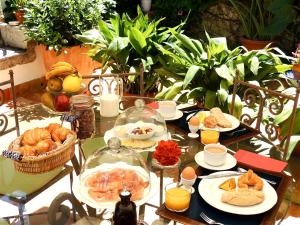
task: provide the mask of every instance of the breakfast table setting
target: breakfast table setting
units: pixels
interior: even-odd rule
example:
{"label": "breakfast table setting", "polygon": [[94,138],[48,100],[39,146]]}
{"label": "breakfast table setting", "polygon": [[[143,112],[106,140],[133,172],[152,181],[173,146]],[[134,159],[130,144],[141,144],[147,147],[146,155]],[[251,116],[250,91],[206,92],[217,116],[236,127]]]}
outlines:
{"label": "breakfast table setting", "polygon": [[[48,110],[40,104],[25,106],[20,110],[21,126],[23,122],[30,123],[32,129],[39,127],[38,120],[43,120],[46,128],[50,133],[54,143],[60,140],[61,146],[79,143],[79,151],[66,158],[64,163],[71,159],[76,162],[77,172],[72,185],[73,195],[78,201],[86,204],[93,209],[105,209],[114,210],[119,199],[119,191],[125,189],[131,193],[131,199],[139,209],[139,224],[151,224],[153,218],[148,218],[146,207],[152,207],[162,224],[167,224],[172,221],[184,224],[224,224],[228,225],[241,224],[253,225],[258,224],[273,224],[283,219],[287,208],[282,204],[292,184],[291,177],[287,175],[287,163],[274,158],[274,154],[265,151],[259,155],[249,140],[257,136],[260,132],[241,122],[236,118],[218,108],[209,109],[201,108],[194,104],[171,101],[162,101],[152,98],[136,96],[122,96],[119,101],[105,99],[99,100],[96,96],[92,99],[73,98],[73,103],[78,105],[74,109],[73,114],[59,113],[54,113]],[[9,151],[14,151],[19,147],[11,147],[3,155],[17,162],[18,155],[39,154],[36,150],[29,149],[25,146],[30,145],[30,137],[24,145],[24,140],[13,142],[20,147],[16,154],[12,155]],[[82,101],[90,107],[87,114],[82,113],[83,105]],[[117,192],[113,191],[107,187],[117,187]],[[95,210],[89,216],[96,217]],[[106,219],[111,222],[116,220],[113,218]],[[35,112],[35,116],[25,111]],[[77,142],[73,140],[77,133]],[[45,121],[50,121],[48,127]],[[52,125],[55,120],[57,125]],[[79,110],[81,114],[75,114]],[[53,143],[47,142],[47,146]],[[52,129],[57,131],[53,134]],[[61,137],[64,132],[65,136]]]}

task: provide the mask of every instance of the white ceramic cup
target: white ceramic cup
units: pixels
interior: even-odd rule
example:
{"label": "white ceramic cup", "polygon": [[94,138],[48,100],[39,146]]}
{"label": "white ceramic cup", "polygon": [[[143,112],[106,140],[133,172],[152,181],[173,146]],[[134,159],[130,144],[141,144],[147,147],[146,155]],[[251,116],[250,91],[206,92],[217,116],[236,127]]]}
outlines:
{"label": "white ceramic cup", "polygon": [[[218,144],[208,144],[204,146],[204,162],[212,166],[220,166],[224,164],[226,159],[227,149],[224,145]],[[210,149],[220,149],[222,151],[218,152],[212,152],[212,150],[210,152]]]}
{"label": "white ceramic cup", "polygon": [[158,110],[161,115],[165,118],[171,118],[175,116],[176,114],[176,103],[173,101],[159,101],[158,106],[159,104],[159,106]]}

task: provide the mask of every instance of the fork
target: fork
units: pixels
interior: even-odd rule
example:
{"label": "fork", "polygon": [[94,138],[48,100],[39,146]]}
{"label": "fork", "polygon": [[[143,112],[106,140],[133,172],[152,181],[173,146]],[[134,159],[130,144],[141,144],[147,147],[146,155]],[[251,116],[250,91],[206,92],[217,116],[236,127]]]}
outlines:
{"label": "fork", "polygon": [[203,220],[209,224],[220,225],[225,225],[225,224],[218,222],[210,218],[203,212],[202,213],[201,211],[200,216]]}

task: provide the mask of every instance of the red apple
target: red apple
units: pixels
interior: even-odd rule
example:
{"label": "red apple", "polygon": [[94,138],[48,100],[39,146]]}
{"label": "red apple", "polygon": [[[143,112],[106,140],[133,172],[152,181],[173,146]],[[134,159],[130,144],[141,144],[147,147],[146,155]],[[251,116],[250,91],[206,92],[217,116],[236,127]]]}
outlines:
{"label": "red apple", "polygon": [[69,111],[70,105],[69,101],[69,97],[65,95],[61,94],[55,97],[55,109],[58,111],[62,112]]}

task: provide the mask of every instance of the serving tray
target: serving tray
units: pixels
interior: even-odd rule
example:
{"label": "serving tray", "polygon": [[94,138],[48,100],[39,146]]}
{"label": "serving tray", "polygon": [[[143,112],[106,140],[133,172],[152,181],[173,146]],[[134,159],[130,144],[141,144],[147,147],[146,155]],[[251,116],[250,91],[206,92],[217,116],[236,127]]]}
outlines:
{"label": "serving tray", "polygon": [[[278,196],[278,200],[275,206],[267,212],[255,215],[237,215],[229,213],[224,212],[213,207],[208,204],[203,200],[198,191],[198,186],[201,179],[197,179],[194,185],[195,191],[192,195],[189,209],[186,211],[181,213],[171,212],[163,205],[156,210],[156,214],[166,219],[173,220],[180,223],[187,225],[199,225],[206,224],[202,218],[200,217],[200,213],[203,212],[210,217],[224,224],[237,225],[243,224],[244,225],[262,225],[273,224],[277,213],[284,196],[284,194],[288,187],[290,182],[290,177],[280,173],[270,173],[265,171],[254,169],[257,174],[263,178],[277,182],[273,186],[276,191]],[[212,172],[208,170],[200,170],[202,171],[201,175],[206,175]]]}

